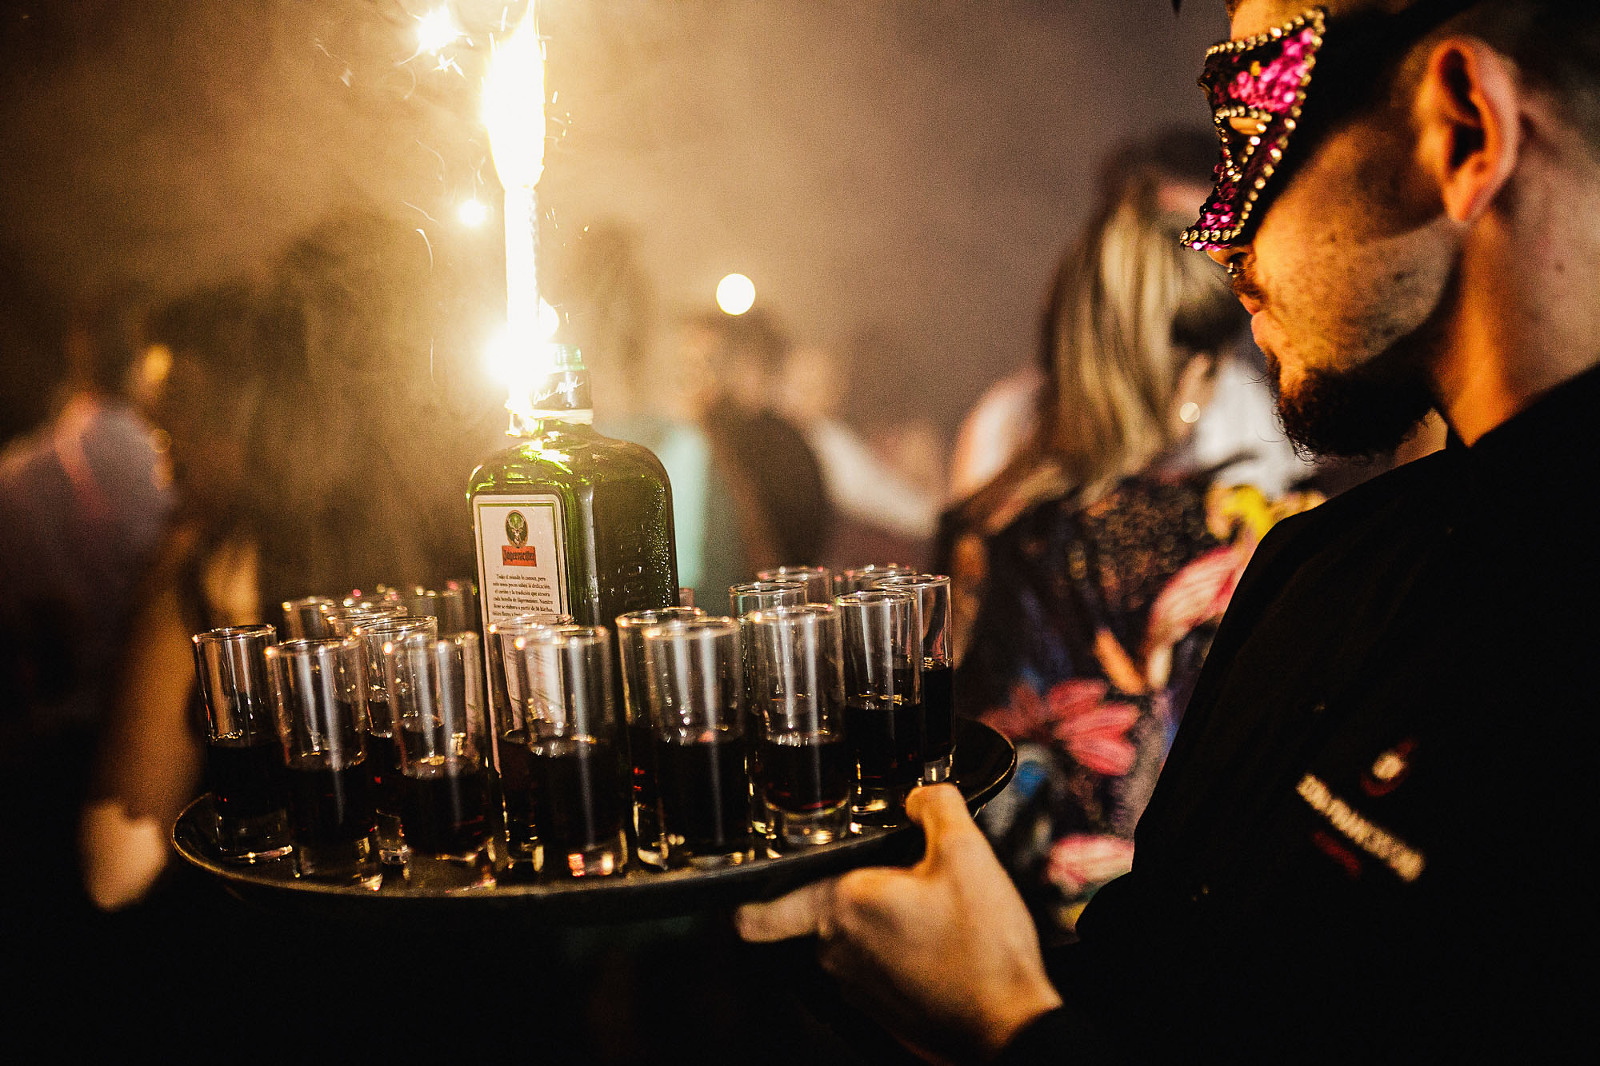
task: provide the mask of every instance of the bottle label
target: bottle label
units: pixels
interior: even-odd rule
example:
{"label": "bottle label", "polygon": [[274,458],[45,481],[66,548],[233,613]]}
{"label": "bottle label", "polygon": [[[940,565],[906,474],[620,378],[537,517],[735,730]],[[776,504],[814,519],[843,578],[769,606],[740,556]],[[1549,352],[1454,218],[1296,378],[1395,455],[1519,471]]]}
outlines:
{"label": "bottle label", "polygon": [[565,576],[566,566],[562,505],[557,495],[540,494],[524,496],[477,496],[473,501],[481,596],[486,623],[500,622],[528,612],[568,613]]}

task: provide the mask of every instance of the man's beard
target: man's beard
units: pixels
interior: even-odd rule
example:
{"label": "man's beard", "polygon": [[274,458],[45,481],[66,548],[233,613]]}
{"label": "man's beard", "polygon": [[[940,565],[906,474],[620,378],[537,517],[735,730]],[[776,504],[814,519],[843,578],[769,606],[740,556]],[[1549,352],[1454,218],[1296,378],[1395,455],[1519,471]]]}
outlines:
{"label": "man's beard", "polygon": [[1286,435],[1300,453],[1324,457],[1375,459],[1388,456],[1412,433],[1435,404],[1421,361],[1393,350],[1347,371],[1308,370],[1298,387],[1286,395],[1280,387],[1280,367],[1276,358],[1267,352],[1268,379]]}

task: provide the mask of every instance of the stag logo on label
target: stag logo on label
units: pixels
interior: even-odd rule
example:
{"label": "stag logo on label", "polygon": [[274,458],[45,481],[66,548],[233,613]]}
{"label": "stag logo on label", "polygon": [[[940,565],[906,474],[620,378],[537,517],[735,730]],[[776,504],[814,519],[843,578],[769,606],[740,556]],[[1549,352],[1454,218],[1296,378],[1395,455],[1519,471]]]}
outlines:
{"label": "stag logo on label", "polygon": [[526,544],[528,533],[527,521],[520,511],[512,510],[507,516],[505,523],[506,538],[513,547],[520,548]]}
{"label": "stag logo on label", "polygon": [[502,546],[502,564],[508,566],[537,566],[536,548],[527,546],[529,531],[527,520],[521,512],[513,510],[507,515],[504,528],[509,544]]}

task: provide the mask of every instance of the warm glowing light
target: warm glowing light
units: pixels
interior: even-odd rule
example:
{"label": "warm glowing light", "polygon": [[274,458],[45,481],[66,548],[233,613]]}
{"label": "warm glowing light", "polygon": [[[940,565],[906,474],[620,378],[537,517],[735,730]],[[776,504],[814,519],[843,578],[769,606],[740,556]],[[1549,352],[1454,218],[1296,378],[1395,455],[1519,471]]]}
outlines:
{"label": "warm glowing light", "polygon": [[716,290],[716,299],[719,307],[727,314],[736,316],[746,313],[754,305],[756,293],[753,282],[744,275],[735,273],[725,276],[719,283]]}
{"label": "warm glowing light", "polygon": [[[537,272],[538,222],[535,188],[542,173],[545,132],[544,103],[544,54],[530,2],[530,14],[506,37],[494,43],[493,59],[484,86],[481,106],[483,121],[489,133],[492,161],[505,192],[504,215],[507,286],[507,358],[534,362],[545,345],[539,333],[541,314]],[[525,412],[530,409],[526,386],[535,380],[531,369],[509,374],[511,392],[506,405],[514,411]]]}
{"label": "warm glowing light", "polygon": [[469,227],[477,227],[481,225],[489,218],[490,208],[483,202],[474,198],[462,202],[457,209],[457,216],[460,222]]}
{"label": "warm glowing light", "polygon": [[418,18],[417,35],[418,51],[436,54],[465,35],[463,31],[448,7],[439,7]]}
{"label": "warm glowing light", "polygon": [[532,387],[548,375],[554,363],[553,339],[560,325],[559,313],[549,304],[541,300],[537,322],[537,333],[532,339],[514,334],[509,325],[491,338],[486,349],[486,359],[491,379],[506,386],[514,399],[523,401]]}
{"label": "warm glowing light", "polygon": [[528,17],[505,38],[494,43],[491,67],[485,80],[481,108],[482,119],[489,133],[492,156],[496,171],[504,186],[534,187],[541,176],[545,133],[544,102],[544,48],[532,19]]}

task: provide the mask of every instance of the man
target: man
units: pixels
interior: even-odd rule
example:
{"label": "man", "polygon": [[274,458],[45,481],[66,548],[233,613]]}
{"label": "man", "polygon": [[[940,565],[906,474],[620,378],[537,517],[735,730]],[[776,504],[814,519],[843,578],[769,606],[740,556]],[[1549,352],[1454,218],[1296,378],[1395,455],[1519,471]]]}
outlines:
{"label": "man", "polygon": [[908,1044],[936,1058],[1071,1061],[1080,1057],[1381,1060],[1509,1050],[1524,1060],[1568,1045],[1593,989],[1595,794],[1588,781],[1600,709],[1588,669],[1599,627],[1585,609],[1600,590],[1591,508],[1573,505],[1600,472],[1589,424],[1600,397],[1600,7],[1586,0],[1341,0],[1307,11],[1293,0],[1231,2],[1232,41],[1208,54],[1205,79],[1226,149],[1217,189],[1188,239],[1227,267],[1276,375],[1285,426],[1301,444],[1339,455],[1391,448],[1434,405],[1452,430],[1452,445],[1280,524],[1259,548],[1223,623],[1156,792],[1138,829],[1134,872],[1104,888],[1080,919],[1081,942],[1044,961],[1022,909],[951,787],[919,789],[908,807],[929,838],[926,858],[911,870],[864,869],[739,914],[749,940],[816,933],[823,962]]}

